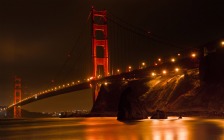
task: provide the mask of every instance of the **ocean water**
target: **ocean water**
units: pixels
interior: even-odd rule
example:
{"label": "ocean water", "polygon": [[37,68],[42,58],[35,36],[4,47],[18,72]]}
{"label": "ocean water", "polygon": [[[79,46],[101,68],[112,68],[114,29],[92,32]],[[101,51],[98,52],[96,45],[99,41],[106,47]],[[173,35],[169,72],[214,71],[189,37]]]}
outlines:
{"label": "ocean water", "polygon": [[165,120],[154,120],[148,119],[137,121],[131,121],[121,122],[116,120],[116,117],[92,117],[90,118],[57,118],[35,119],[2,120],[0,120],[0,140],[224,140],[224,119],[204,119],[188,117],[183,117],[183,119],[179,119],[176,117],[170,117]]}

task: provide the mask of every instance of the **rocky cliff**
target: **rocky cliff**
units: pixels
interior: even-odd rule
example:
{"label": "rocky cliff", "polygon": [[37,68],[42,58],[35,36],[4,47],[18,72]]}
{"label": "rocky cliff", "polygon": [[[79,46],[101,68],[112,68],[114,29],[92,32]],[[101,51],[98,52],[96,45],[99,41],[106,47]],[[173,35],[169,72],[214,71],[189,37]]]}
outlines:
{"label": "rocky cliff", "polygon": [[[223,66],[219,67],[219,63],[224,63],[216,60],[220,59],[224,60],[223,55],[219,55],[213,56],[207,56],[202,60],[203,64],[201,64],[200,68],[188,69],[187,71],[181,70],[177,73],[172,73],[164,75],[150,76],[150,69],[148,72],[149,74],[143,78],[137,79],[125,79],[122,81],[117,82],[113,82],[113,84],[104,85],[102,86],[95,104],[93,105],[92,113],[107,114],[115,115],[118,111],[118,116],[126,118],[145,118],[145,114],[149,114],[157,110],[162,110],[168,112],[190,112],[194,111],[199,112],[224,112],[224,81],[223,72],[224,74]],[[215,65],[215,69],[211,68]]]}

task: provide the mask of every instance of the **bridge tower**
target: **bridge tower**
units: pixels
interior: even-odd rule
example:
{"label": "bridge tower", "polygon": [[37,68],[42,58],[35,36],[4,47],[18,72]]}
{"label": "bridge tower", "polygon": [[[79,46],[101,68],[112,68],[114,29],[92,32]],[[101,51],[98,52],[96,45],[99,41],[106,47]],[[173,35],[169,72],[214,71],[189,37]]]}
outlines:
{"label": "bridge tower", "polygon": [[[108,47],[108,36],[107,17],[107,12],[106,10],[100,11],[96,11],[93,6],[92,9],[92,51],[93,69],[93,77],[96,78],[100,74],[100,70],[98,66],[103,66],[103,72],[102,76],[108,76],[109,74],[109,66]],[[100,86],[96,83],[93,87],[93,101],[94,103],[98,95],[99,89],[100,91]],[[97,49],[98,47],[102,47],[103,49],[103,57],[98,57],[97,53]]]}
{"label": "bridge tower", "polygon": [[[108,50],[108,34],[107,23],[107,19],[106,14],[107,16],[107,12],[106,10],[102,11],[96,11],[92,6],[92,50],[93,68],[93,77],[96,78],[99,73],[98,66],[103,66],[103,70],[104,70],[103,76],[108,76],[109,70],[108,61],[109,63]],[[101,57],[101,58],[97,56],[97,47],[102,47],[104,51],[103,57]],[[103,33],[103,37],[99,39],[98,33],[101,32]]]}
{"label": "bridge tower", "polygon": [[[17,102],[21,101],[21,92],[22,94],[21,87],[21,78],[20,78],[16,76],[15,75],[14,88],[14,104],[19,103]],[[19,106],[14,106],[14,118],[21,118],[21,107]]]}

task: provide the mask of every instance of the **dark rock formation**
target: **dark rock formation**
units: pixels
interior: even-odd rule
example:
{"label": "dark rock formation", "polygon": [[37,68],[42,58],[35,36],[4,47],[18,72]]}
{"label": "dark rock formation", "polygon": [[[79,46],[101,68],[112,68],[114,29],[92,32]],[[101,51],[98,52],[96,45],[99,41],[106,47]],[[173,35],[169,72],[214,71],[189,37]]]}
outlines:
{"label": "dark rock formation", "polygon": [[144,119],[148,118],[147,112],[146,111],[144,107],[143,108],[143,103],[137,98],[133,98],[133,94],[136,94],[132,89],[131,87],[127,87],[121,95],[119,104],[118,109],[117,119],[120,120],[133,120]]}
{"label": "dark rock formation", "polygon": [[[137,75],[133,74],[133,76],[126,80],[121,80],[117,82],[112,81],[111,83],[106,86],[102,86],[97,99],[94,105],[91,113],[97,113],[106,115],[104,114],[112,114],[118,117],[117,120],[127,120],[142,119],[147,118],[147,114],[153,115],[153,112],[158,109],[163,110],[168,113],[167,114],[171,112],[176,114],[184,112],[190,115],[195,114],[201,115],[204,111],[206,115],[211,113],[209,112],[215,112],[215,114],[223,114],[224,110],[224,63],[223,58],[224,60],[224,49],[215,53],[209,54],[205,57],[201,59],[200,68],[194,67],[187,63],[183,62],[182,61],[181,66],[189,66],[184,69],[180,67],[181,70],[177,73],[170,74],[152,77],[150,77],[150,73],[156,68],[152,67],[146,71],[142,74],[139,73],[139,77],[134,77]],[[173,65],[167,65],[166,68],[172,68],[173,70]]]}
{"label": "dark rock formation", "polygon": [[200,80],[204,81],[202,82],[212,83],[222,81],[224,81],[223,78],[224,80],[224,48],[216,44],[220,44],[220,42],[217,42],[210,44],[205,47],[207,51],[209,48],[207,47],[213,47],[213,50],[205,56],[201,58],[199,70],[200,70]]}
{"label": "dark rock formation", "polygon": [[114,82],[113,84],[103,85],[101,87],[97,98],[95,103],[94,103],[93,107],[91,111],[91,114],[95,116],[116,116],[118,107],[119,100],[121,93],[123,89],[122,83],[118,82]]}
{"label": "dark rock formation", "polygon": [[154,112],[150,119],[167,119],[167,116],[165,112],[164,111],[156,110],[155,114]]}

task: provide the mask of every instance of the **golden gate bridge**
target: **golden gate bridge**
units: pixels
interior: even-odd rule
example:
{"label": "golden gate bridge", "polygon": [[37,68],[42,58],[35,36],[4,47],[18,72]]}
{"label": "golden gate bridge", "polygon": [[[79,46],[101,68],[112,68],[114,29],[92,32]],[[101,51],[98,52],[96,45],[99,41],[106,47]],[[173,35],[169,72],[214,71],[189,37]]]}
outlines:
{"label": "golden gate bridge", "polygon": [[[92,42],[91,48],[92,52],[92,65],[93,67],[92,76],[83,81],[79,80],[56,86],[50,88],[39,92],[28,97],[22,99],[22,89],[21,78],[16,76],[15,78],[14,93],[14,100],[13,104],[9,105],[6,109],[14,109],[14,118],[21,118],[21,106],[43,99],[58,95],[64,94],[75,91],[91,88],[93,92],[93,103],[97,98],[98,93],[102,84],[106,85],[118,81],[127,81],[140,78],[149,77],[153,78],[156,76],[169,74],[167,73],[175,74],[190,68],[198,68],[199,58],[201,57],[203,51],[199,48],[194,48],[186,49],[177,53],[172,57],[159,57],[152,62],[150,66],[146,61],[138,62],[138,65],[135,69],[134,66],[130,65],[125,66],[125,71],[122,72],[120,68],[109,67],[117,60],[110,60],[109,50],[108,31],[108,22],[117,23],[118,18],[114,19],[108,18],[108,14],[106,10],[101,11],[97,11],[92,6],[91,15],[91,30],[92,34],[91,38]],[[118,26],[133,33],[129,37],[127,42],[123,40],[122,45],[126,44],[129,45],[128,41],[135,41],[136,47],[142,46],[142,42],[138,42],[133,38],[135,38],[134,34],[149,39],[153,40],[160,43],[169,44],[157,38],[153,38],[150,33],[146,32],[145,33],[140,30],[135,30],[118,23]],[[114,46],[120,46],[114,41],[119,35],[112,34],[114,40],[111,41]],[[184,66],[183,64],[185,60],[189,61],[189,66]],[[136,57],[133,53],[132,55],[125,58],[123,58],[128,60],[129,57]],[[139,52],[146,52],[140,48],[138,48]],[[125,49],[121,54],[131,48]],[[224,47],[224,41],[220,44]],[[118,28],[114,25],[111,25],[111,27]],[[110,52],[114,53],[113,48]],[[113,29],[111,32],[115,32]],[[119,40],[125,38],[119,38]],[[136,60],[140,60],[137,57]],[[101,52],[98,50],[101,49]]]}

